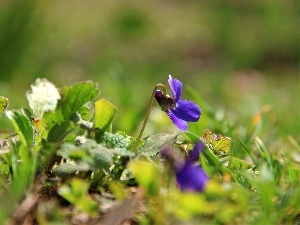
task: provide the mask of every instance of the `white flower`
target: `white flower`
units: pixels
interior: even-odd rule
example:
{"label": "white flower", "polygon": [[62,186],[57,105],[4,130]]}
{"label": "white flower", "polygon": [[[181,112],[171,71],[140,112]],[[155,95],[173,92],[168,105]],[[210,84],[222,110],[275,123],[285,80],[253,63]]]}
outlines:
{"label": "white flower", "polygon": [[32,110],[33,117],[38,120],[42,118],[44,112],[50,111],[54,111],[56,108],[58,100],[62,98],[61,97],[58,90],[55,86],[55,85],[50,82],[46,79],[44,78],[42,79],[38,78],[32,86],[31,84],[31,91],[27,91],[26,96],[29,103],[29,105]]}

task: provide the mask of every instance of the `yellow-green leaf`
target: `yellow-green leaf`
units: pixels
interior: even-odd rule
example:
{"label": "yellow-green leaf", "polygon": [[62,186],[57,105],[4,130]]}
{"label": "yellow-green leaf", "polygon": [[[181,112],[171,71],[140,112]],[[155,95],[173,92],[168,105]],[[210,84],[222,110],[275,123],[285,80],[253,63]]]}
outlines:
{"label": "yellow-green leaf", "polygon": [[223,136],[220,134],[215,134],[210,131],[211,130],[205,129],[203,139],[208,148],[213,151],[213,153],[217,155],[218,156],[228,155],[231,147],[231,138],[224,136]]}
{"label": "yellow-green leaf", "polygon": [[113,104],[102,98],[102,99],[99,100],[95,102],[95,116],[94,121],[95,127],[101,129],[99,130],[105,131],[111,123],[111,122],[114,117],[116,113],[117,109]]}
{"label": "yellow-green leaf", "polygon": [[160,176],[158,167],[152,163],[145,161],[138,160],[134,160],[129,163],[129,168],[133,173],[138,184],[145,188],[150,195],[154,196],[158,194],[159,189],[160,185],[160,181],[159,178]]}
{"label": "yellow-green leaf", "polygon": [[0,96],[0,115],[5,111],[8,105],[8,99],[2,96]]}

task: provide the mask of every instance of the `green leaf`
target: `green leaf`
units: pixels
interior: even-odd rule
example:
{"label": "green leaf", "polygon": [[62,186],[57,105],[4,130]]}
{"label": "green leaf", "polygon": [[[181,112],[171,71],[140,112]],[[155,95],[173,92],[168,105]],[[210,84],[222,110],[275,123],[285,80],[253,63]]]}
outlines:
{"label": "green leaf", "polygon": [[40,120],[45,112],[49,111],[53,111],[56,109],[57,103],[58,101],[61,97],[56,87],[50,82],[46,79],[42,79],[38,78],[32,86],[31,84],[31,91],[27,91],[26,96],[29,103],[30,108],[32,109],[32,113],[33,117],[37,120]]}
{"label": "green leaf", "polygon": [[239,141],[242,147],[242,151],[243,149],[246,153],[248,157],[249,156],[253,161],[256,166],[259,166],[261,164],[259,160],[258,159],[254,154],[240,138],[239,137]]}
{"label": "green leaf", "polygon": [[6,109],[8,105],[8,99],[2,96],[0,96],[0,115],[2,115],[2,114]]}
{"label": "green leaf", "polygon": [[101,129],[99,130],[105,131],[111,123],[111,122],[114,117],[116,113],[117,109],[113,104],[104,99],[101,99],[95,102],[95,116],[94,121],[95,127]]}
{"label": "green leaf", "polygon": [[32,184],[33,178],[36,174],[36,158],[37,154],[32,149],[34,137],[34,129],[32,124],[30,120],[25,115],[23,111],[14,110],[6,111],[6,115],[11,122],[18,136],[15,141],[13,139],[10,143],[12,165],[10,165],[12,170],[12,181],[9,187],[5,194],[0,196],[0,219],[1,221],[9,215],[11,215],[14,209],[16,204],[21,201],[24,196],[26,195],[28,187]]}
{"label": "green leaf", "polygon": [[211,130],[205,129],[204,132],[203,138],[204,142],[210,150],[212,150],[214,154],[220,157],[224,156],[229,154],[231,146],[231,138],[223,136],[220,134],[215,134],[210,131]]}
{"label": "green leaf", "polygon": [[175,143],[176,139],[176,138],[181,132],[173,134],[166,134],[164,133],[151,136],[145,140],[144,145],[138,148],[137,150],[138,154],[142,154],[142,153],[148,156],[154,156],[166,147],[170,146]]}
{"label": "green leaf", "polygon": [[48,137],[48,141],[51,142],[58,142],[63,140],[64,138],[68,133],[70,129],[71,128],[70,123],[66,122],[62,122],[62,123],[54,125],[49,132]]}
{"label": "green leaf", "polygon": [[[235,179],[234,175],[231,171],[231,170],[224,166],[222,162],[221,163],[220,158],[215,155],[212,150],[207,147],[200,156],[202,164],[202,165],[208,169],[207,165],[208,166],[209,165],[213,166],[213,169],[222,173],[222,174],[226,173],[231,175],[233,179]],[[188,131],[184,132],[179,132],[178,135],[181,135],[186,138],[195,143],[201,140],[204,144],[205,142],[205,140],[194,134]]]}
{"label": "green leaf", "polygon": [[72,179],[70,185],[64,184],[58,191],[58,193],[72,204],[78,209],[84,211],[88,213],[96,212],[96,211],[98,207],[98,203],[89,196],[88,191],[88,183],[85,181],[77,179]]}
{"label": "green leaf", "polygon": [[199,141],[200,139],[200,137],[195,134],[188,131],[184,131],[186,132],[182,132],[182,135],[186,138],[190,140],[191,142],[195,143]]}
{"label": "green leaf", "polygon": [[105,146],[105,147],[110,148],[122,148],[129,149],[129,148],[131,144],[131,140],[128,138],[123,136],[123,135],[116,133],[104,132],[102,136],[99,138],[99,142]]}
{"label": "green leaf", "polygon": [[84,106],[82,106],[78,111],[79,115],[80,115],[82,120],[89,121],[91,116],[91,110],[93,110],[88,107]]}
{"label": "green leaf", "polygon": [[161,182],[159,178],[161,174],[157,166],[152,163],[145,161],[137,160],[133,160],[129,163],[128,167],[133,173],[138,184],[145,188],[150,195],[154,196],[158,194],[160,185]]}
{"label": "green leaf", "polygon": [[70,143],[66,143],[62,144],[62,145],[57,152],[57,155],[61,156],[65,158],[70,158],[68,159],[72,158],[70,156],[72,153],[72,151],[77,151],[79,149],[78,146],[75,145]]}
{"label": "green leaf", "polygon": [[[250,171],[254,169],[256,165],[253,164],[242,159],[235,157],[231,157],[229,165],[229,168],[235,170],[245,170]],[[230,158],[229,156],[228,158]]]}
{"label": "green leaf", "polygon": [[61,88],[61,91],[62,99],[59,103],[61,108],[62,108],[62,112],[65,119],[69,119],[71,115],[75,113],[77,111],[86,103],[93,100],[94,98],[98,96],[99,92],[99,90],[96,84],[90,81],[85,81],[87,82],[83,82],[77,83],[72,86],[65,86]]}
{"label": "green leaf", "polygon": [[9,174],[9,166],[6,164],[1,162],[0,165],[0,175],[7,174]]}
{"label": "green leaf", "polygon": [[178,217],[186,220],[191,219],[192,216],[202,214],[210,214],[214,212],[219,210],[219,203],[211,201],[212,202],[206,201],[206,200],[203,195],[199,195],[198,193],[186,192],[176,192],[178,193],[174,193],[174,196],[176,204],[176,213]]}
{"label": "green leaf", "polygon": [[22,142],[25,146],[30,146],[33,144],[34,138],[34,128],[31,121],[21,112],[17,110],[10,110],[6,112],[6,114],[7,116],[12,123],[14,127],[16,132],[19,136]]}
{"label": "green leaf", "polygon": [[[68,143],[64,143],[58,151],[57,154],[65,158],[74,159],[74,155],[78,160],[78,156],[83,156],[82,160],[90,164],[92,167],[97,168],[102,168],[106,169],[112,164],[113,160],[113,151],[102,146],[98,144],[93,140],[87,138],[86,142],[78,146]],[[85,153],[87,154],[76,154],[80,152],[81,151],[80,150],[87,152]]]}
{"label": "green leaf", "polygon": [[58,176],[64,177],[70,175],[76,175],[74,174],[78,171],[81,172],[90,170],[91,169],[89,165],[85,163],[78,164],[64,163],[65,164],[60,164],[53,168],[53,173]]}
{"label": "green leaf", "polygon": [[102,146],[100,146],[94,149],[89,149],[90,153],[91,153],[91,157],[93,161],[95,168],[102,168],[107,169],[111,164],[112,166],[113,160],[113,152],[106,148]]}
{"label": "green leaf", "polygon": [[122,148],[113,148],[115,149],[111,149],[111,151],[114,155],[121,156],[126,156],[131,157],[135,156],[134,152],[129,151],[129,150]]}
{"label": "green leaf", "polygon": [[52,129],[51,128],[57,124],[64,122],[64,117],[62,113],[62,109],[60,107],[53,112],[47,112],[45,113],[41,123],[43,126],[42,125],[42,130],[45,129],[48,131]]}
{"label": "green leaf", "polygon": [[270,167],[271,168],[273,169],[272,156],[261,139],[259,137],[255,137],[255,141],[258,147],[259,152],[261,156]]}

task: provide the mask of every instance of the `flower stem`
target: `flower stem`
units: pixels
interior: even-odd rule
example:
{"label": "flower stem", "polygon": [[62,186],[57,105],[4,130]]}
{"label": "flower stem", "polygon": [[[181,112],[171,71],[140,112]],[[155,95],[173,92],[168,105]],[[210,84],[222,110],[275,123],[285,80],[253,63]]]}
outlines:
{"label": "flower stem", "polygon": [[147,123],[150,113],[150,112],[152,105],[156,90],[159,88],[161,88],[163,92],[164,95],[166,95],[166,90],[164,85],[160,83],[158,83],[153,90],[151,95],[149,103],[147,109],[145,118],[143,122],[142,127],[138,136],[132,149],[132,151],[136,151],[136,149],[138,145],[143,133]]}

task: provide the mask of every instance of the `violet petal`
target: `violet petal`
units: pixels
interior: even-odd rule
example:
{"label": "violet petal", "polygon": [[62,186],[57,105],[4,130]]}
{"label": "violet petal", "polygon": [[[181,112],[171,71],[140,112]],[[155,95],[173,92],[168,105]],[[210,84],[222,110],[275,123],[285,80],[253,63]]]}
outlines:
{"label": "violet petal", "polygon": [[180,130],[185,131],[186,131],[188,126],[186,121],[185,121],[181,119],[180,119],[173,114],[172,111],[169,110],[167,113],[169,117],[172,121]]}
{"label": "violet petal", "polygon": [[174,99],[176,103],[181,99],[183,86],[182,82],[176,79],[175,78],[174,80],[170,74],[169,77],[168,82],[172,92],[173,96]]}
{"label": "violet petal", "polygon": [[181,190],[186,191],[197,191],[195,192],[203,191],[208,180],[208,177],[204,171],[200,166],[194,165],[189,162],[186,162],[180,170],[176,172],[176,178]]}
{"label": "violet petal", "polygon": [[204,150],[206,146],[205,145],[202,141],[198,141],[195,145],[193,149],[194,150],[192,150],[188,152],[189,158],[192,162],[198,162],[199,158],[199,154]]}
{"label": "violet petal", "polygon": [[180,100],[177,104],[176,108],[172,109],[170,109],[177,118],[184,120],[188,122],[196,122],[199,120],[201,113],[201,111],[198,105],[197,105],[193,102],[185,100]]}

